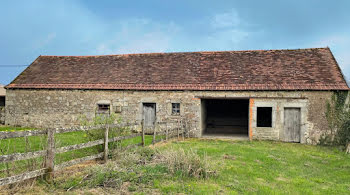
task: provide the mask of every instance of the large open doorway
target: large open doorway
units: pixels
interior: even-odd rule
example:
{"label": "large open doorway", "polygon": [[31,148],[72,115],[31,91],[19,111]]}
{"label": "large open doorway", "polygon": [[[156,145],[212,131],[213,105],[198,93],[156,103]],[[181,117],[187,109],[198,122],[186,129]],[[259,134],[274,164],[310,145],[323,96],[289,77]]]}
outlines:
{"label": "large open doorway", "polygon": [[202,125],[203,135],[213,135],[244,136],[248,136],[248,129],[249,107],[249,99],[202,99]]}

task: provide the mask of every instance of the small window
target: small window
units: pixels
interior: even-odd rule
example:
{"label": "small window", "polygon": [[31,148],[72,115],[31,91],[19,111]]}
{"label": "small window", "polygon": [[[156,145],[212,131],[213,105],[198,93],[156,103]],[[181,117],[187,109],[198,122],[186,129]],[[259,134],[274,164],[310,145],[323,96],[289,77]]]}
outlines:
{"label": "small window", "polygon": [[100,114],[109,114],[110,112],[110,105],[108,104],[98,104],[98,108],[97,113]]}
{"label": "small window", "polygon": [[122,111],[122,107],[120,106],[114,106],[114,110],[113,108],[114,113],[121,113]]}
{"label": "small window", "polygon": [[257,127],[272,127],[272,107],[257,107]]}
{"label": "small window", "polygon": [[172,103],[172,115],[180,115],[180,103]]}

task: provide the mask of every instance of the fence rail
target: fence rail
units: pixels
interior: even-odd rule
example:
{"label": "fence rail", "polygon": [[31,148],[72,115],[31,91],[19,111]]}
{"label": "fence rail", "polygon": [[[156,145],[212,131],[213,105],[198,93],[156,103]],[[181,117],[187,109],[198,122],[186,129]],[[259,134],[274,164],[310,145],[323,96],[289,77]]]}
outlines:
{"label": "fence rail", "polygon": [[7,132],[1,131],[0,134],[0,139],[7,139],[12,138],[25,137],[34,136],[43,135],[47,134],[47,130],[25,130],[27,131],[23,131]]}
{"label": "fence rail", "polygon": [[78,144],[66,146],[64,147],[56,148],[55,152],[56,154],[63,153],[70,151],[86,148],[91,147],[98,145],[100,145],[104,143],[104,139],[100,139],[98,140],[92,141],[85,143]]}
{"label": "fence rail", "polygon": [[90,160],[99,159],[97,158],[102,158],[104,154],[104,152],[103,152],[93,155],[80,158],[65,162],[55,166],[54,169],[54,171],[60,170],[66,167],[81,163],[82,162]]}
{"label": "fence rail", "polygon": [[0,162],[10,162],[14,161],[25,160],[35,158],[42,156],[45,156],[47,151],[46,150],[43,150],[39,151],[23,153],[17,153],[6,155],[4,155],[0,156]]}
{"label": "fence rail", "polygon": [[14,183],[37,177],[45,174],[47,169],[45,168],[43,168],[41,169],[29,172],[24,173],[22,174],[9,177],[0,179],[0,186],[3,185],[13,184]]}
{"label": "fence rail", "polygon": [[[128,123],[108,125],[85,126],[66,128],[61,128],[42,130],[31,130],[12,132],[0,132],[0,140],[14,138],[44,135],[47,136],[47,149],[43,150],[23,153],[18,153],[3,155],[0,156],[0,163],[5,163],[36,158],[44,156],[45,158],[45,164],[43,168],[36,170],[0,179],[0,186],[10,184],[45,175],[45,179],[49,182],[52,180],[55,171],[61,170],[66,167],[81,163],[88,160],[103,158],[106,162],[108,158],[108,143],[131,139],[137,137],[141,137],[141,143],[133,144],[128,145],[126,148],[141,146],[145,146],[145,128],[142,120],[141,124],[133,123]],[[79,144],[72,145],[56,148],[55,145],[55,134],[82,131],[90,131],[92,130],[104,130],[104,138]],[[155,127],[153,129],[153,136],[152,143],[154,144],[161,141],[168,140],[175,137],[180,138],[181,135],[184,139],[186,132],[188,136],[188,129],[182,122],[176,121],[169,122],[157,122]],[[104,151],[100,153],[68,161],[55,165],[54,160],[56,154],[92,147],[99,145],[104,145]],[[129,135],[109,138],[108,133],[111,128],[116,128],[135,127],[141,125],[142,133],[136,133]],[[175,128],[169,129],[169,123],[178,125]],[[156,136],[161,136],[165,136],[165,139],[156,139]],[[160,127],[165,124],[165,129]]]}

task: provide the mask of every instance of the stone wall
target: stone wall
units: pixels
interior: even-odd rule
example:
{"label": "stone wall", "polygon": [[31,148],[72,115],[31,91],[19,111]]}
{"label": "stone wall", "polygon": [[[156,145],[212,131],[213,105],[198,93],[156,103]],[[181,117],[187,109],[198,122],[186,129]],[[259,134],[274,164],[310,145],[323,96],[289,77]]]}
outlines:
{"label": "stone wall", "polygon": [[0,124],[5,124],[5,107],[1,106],[0,107]]}
{"label": "stone wall", "polygon": [[[95,115],[98,102],[110,102],[112,111],[117,108],[121,108],[122,112],[120,114],[124,121],[132,121],[141,122],[142,118],[142,103],[156,103],[156,109],[157,121],[166,121],[184,117],[190,121],[191,135],[197,137],[201,137],[203,128],[201,98],[250,98],[250,113],[249,136],[253,139],[283,140],[283,107],[300,107],[302,119],[302,143],[315,143],[319,138],[322,132],[328,131],[328,127],[324,113],[326,100],[330,98],[332,92],[326,91],[273,91],[269,92],[263,91],[193,91],[123,91],[101,90],[13,90],[7,90],[6,109],[6,123],[10,125],[15,125],[39,127],[65,127],[80,124],[80,118],[85,117],[90,121]],[[273,128],[268,128],[256,127],[256,108],[259,106],[271,106],[273,109]],[[180,103],[181,116],[173,116],[171,113],[171,103]]]}

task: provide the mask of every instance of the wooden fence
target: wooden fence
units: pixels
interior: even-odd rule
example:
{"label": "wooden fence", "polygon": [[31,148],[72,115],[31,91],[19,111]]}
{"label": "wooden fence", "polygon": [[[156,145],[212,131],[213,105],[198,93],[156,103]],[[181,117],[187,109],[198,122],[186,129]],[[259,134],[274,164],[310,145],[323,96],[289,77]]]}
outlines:
{"label": "wooden fence", "polygon": [[[0,163],[12,162],[22,160],[26,160],[40,157],[44,157],[45,163],[42,168],[32,171],[0,179],[0,186],[4,185],[11,184],[40,176],[44,176],[44,178],[47,182],[51,182],[55,172],[64,168],[70,166],[89,160],[92,160],[101,158],[105,161],[107,161],[109,152],[108,143],[140,137],[141,143],[132,145],[130,146],[145,146],[145,134],[143,122],[140,124],[106,125],[92,126],[84,126],[69,128],[62,128],[42,130],[34,130],[10,132],[0,132],[0,140],[7,139],[43,135],[47,136],[47,148],[43,150],[31,152],[9,154],[0,156]],[[100,130],[104,128],[104,138],[88,142],[56,148],[55,145],[55,134],[71,132],[96,130]],[[169,123],[173,123],[175,122],[157,122],[154,129],[152,143],[154,144],[161,141],[167,141],[167,140],[175,137],[184,139],[186,135],[189,136],[188,131],[187,124],[179,120],[175,121],[176,125],[169,126]],[[103,145],[103,152],[96,154],[72,160],[55,165],[54,161],[56,153],[58,154],[80,149],[92,147],[99,145]],[[109,138],[109,130],[112,128],[136,126],[141,124],[142,133],[134,133],[130,135]],[[165,138],[157,139],[157,136],[165,136]]]}

